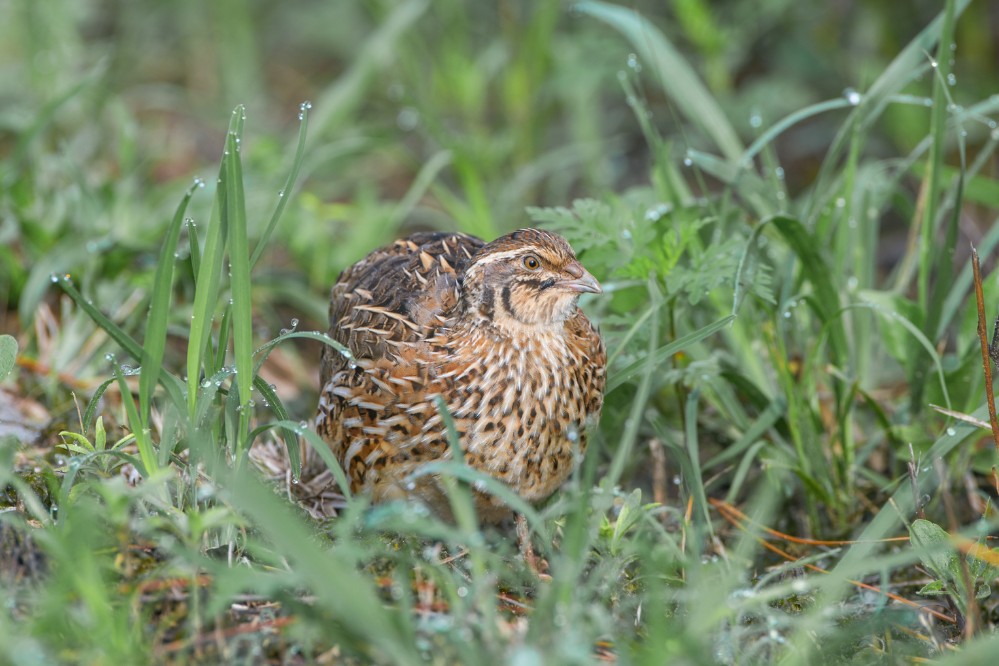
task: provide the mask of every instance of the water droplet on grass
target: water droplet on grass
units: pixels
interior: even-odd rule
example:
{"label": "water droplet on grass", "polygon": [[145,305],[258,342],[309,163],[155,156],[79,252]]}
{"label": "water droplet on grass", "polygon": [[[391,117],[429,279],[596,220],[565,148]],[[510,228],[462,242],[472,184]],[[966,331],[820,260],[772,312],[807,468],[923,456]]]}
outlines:
{"label": "water droplet on grass", "polygon": [[846,88],[843,92],[844,98],[853,106],[857,106],[861,102],[862,98],[861,94],[853,88]]}
{"label": "water droplet on grass", "polygon": [[640,61],[635,53],[630,53],[627,58],[627,66],[636,73],[641,72],[642,67]]}

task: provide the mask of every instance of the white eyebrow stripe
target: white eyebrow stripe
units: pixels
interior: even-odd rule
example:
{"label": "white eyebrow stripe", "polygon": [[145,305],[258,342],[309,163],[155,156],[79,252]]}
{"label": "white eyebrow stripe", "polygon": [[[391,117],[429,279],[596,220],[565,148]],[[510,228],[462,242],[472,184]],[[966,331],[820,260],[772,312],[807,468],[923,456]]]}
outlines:
{"label": "white eyebrow stripe", "polygon": [[491,253],[475,261],[475,264],[479,264],[490,263],[514,257],[523,253],[524,249],[515,249],[501,252]]}

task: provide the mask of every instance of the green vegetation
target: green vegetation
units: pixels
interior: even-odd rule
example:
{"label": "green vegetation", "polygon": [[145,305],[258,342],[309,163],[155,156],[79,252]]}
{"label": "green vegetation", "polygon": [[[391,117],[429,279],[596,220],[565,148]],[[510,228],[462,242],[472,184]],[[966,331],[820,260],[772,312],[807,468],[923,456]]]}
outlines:
{"label": "green vegetation", "polygon": [[[961,415],[988,419],[968,243],[984,258],[986,311],[999,304],[994,256],[999,237],[998,106],[994,12],[986,2],[830,3],[678,1],[674,3],[389,1],[312,3],[23,0],[0,5],[0,334],[0,393],[0,664],[105,663],[709,663],[980,662],[999,648],[996,585],[995,447],[989,432]],[[456,524],[442,523],[415,506],[368,506],[364,497],[312,498],[310,482],[327,469],[333,493],[344,477],[308,425],[315,405],[328,287],[342,268],[405,229],[458,229],[488,238],[529,223],[562,231],[607,291],[583,303],[606,337],[610,361],[606,406],[589,453],[563,492],[536,508],[454,462],[436,468],[451,478]],[[468,483],[483,484],[523,512],[551,579],[529,572],[511,532],[478,529],[468,497]]]}

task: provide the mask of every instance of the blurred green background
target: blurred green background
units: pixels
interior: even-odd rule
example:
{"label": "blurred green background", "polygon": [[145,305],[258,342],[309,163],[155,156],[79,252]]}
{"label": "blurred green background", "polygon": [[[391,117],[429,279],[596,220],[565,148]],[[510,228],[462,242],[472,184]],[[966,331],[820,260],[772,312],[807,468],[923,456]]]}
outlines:
{"label": "blurred green background", "polygon": [[[236,104],[247,105],[251,224],[261,225],[280,184],[300,102],[314,103],[304,183],[279,231],[279,249],[269,254],[269,273],[257,276],[277,289],[304,276],[311,291],[285,290],[308,316],[321,319],[320,295],[344,265],[394,234],[400,225],[454,227],[489,237],[526,223],[525,205],[560,205],[649,180],[650,153],[618,79],[634,49],[620,35],[563,2],[353,2],[173,1],[9,0],[0,6],[0,330],[13,333],[29,325],[51,271],[70,272],[90,284],[96,270],[104,281],[139,279],[151,263],[168,214],[193,176],[213,173],[229,114]],[[852,89],[862,90],[941,7],[938,2],[678,1],[629,3],[665,32],[697,68],[746,142],[787,113]],[[980,100],[995,91],[999,76],[999,9],[993,2],[971,4],[958,25],[957,96]],[[808,185],[843,115],[827,114],[793,128],[777,144],[791,191]],[[926,131],[927,114],[916,107],[892,106],[868,146],[884,154],[904,153]],[[685,126],[657,84],[645,88],[652,123],[682,149],[703,144],[695,128]],[[195,218],[204,217],[209,196],[195,202]],[[645,70],[641,78],[670,77]]]}

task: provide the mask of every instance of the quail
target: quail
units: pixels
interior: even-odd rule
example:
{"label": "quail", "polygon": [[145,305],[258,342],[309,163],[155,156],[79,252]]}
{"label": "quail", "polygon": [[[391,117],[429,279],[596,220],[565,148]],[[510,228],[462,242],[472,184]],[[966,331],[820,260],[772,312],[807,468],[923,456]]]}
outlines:
{"label": "quail", "polygon": [[[330,346],[324,347],[320,369],[321,391],[315,426],[348,476],[352,492],[365,494],[373,502],[416,499],[441,516],[450,517],[449,501],[439,475],[417,473],[428,463],[452,458],[442,403],[452,418],[466,464],[502,482],[531,504],[545,500],[565,482],[586,446],[586,428],[599,420],[605,383],[606,353],[599,332],[576,305],[581,293],[601,293],[601,285],[580,263],[564,237],[529,227],[488,242],[461,233],[419,232],[374,251],[344,271],[332,288],[329,309],[330,336],[348,349],[349,355]],[[497,499],[477,489],[474,494],[479,520],[495,523],[506,519],[511,511]]]}

